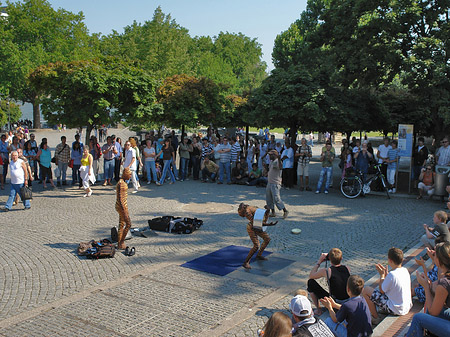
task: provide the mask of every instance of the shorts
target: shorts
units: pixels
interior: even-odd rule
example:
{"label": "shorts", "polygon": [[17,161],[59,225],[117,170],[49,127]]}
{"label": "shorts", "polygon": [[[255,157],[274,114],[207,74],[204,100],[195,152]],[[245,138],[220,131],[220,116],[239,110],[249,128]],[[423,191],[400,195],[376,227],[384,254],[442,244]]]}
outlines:
{"label": "shorts", "polygon": [[395,315],[393,311],[388,307],[387,303],[389,300],[388,296],[386,294],[382,294],[379,289],[374,289],[374,290],[370,298],[371,301],[380,309],[379,311],[389,314]]}
{"label": "shorts", "polygon": [[428,186],[423,183],[424,182],[419,182],[418,187],[418,189],[422,189],[427,192],[428,195],[430,196],[434,194],[434,188],[432,186]]}
{"label": "shorts", "polygon": [[303,164],[299,163],[297,169],[297,175],[299,176],[303,176],[308,177],[309,175],[309,163],[305,164]]}

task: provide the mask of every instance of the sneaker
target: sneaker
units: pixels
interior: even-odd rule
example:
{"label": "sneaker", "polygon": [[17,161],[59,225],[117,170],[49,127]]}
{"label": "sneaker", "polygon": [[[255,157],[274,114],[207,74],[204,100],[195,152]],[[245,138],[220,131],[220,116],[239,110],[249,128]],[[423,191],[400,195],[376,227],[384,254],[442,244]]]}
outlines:
{"label": "sneaker", "polygon": [[327,190],[325,190],[324,193],[327,194],[330,192]]}
{"label": "sneaker", "polygon": [[147,185],[151,184],[151,181],[149,181],[148,180]]}
{"label": "sneaker", "polygon": [[183,179],[179,179],[180,182],[183,182],[185,180]]}
{"label": "sneaker", "polygon": [[87,195],[89,197],[92,195],[93,191],[92,190],[88,192]]}
{"label": "sneaker", "polygon": [[136,189],[132,191],[132,194],[134,194],[138,192],[138,190]]}
{"label": "sneaker", "polygon": [[83,196],[84,198],[89,196],[87,195],[89,194],[84,194]]}
{"label": "sneaker", "polygon": [[107,182],[106,181],[101,185],[103,186],[107,186]]}
{"label": "sneaker", "polygon": [[389,188],[388,193],[392,193],[393,192],[391,188],[390,190]]}
{"label": "sneaker", "polygon": [[158,186],[161,186],[161,183],[158,182],[154,183]]}
{"label": "sneaker", "polygon": [[320,192],[321,191],[317,190],[316,189],[315,194],[319,194]]}
{"label": "sneaker", "polygon": [[5,208],[0,209],[1,212],[9,212],[9,209],[5,207]]}
{"label": "sneaker", "polygon": [[286,219],[288,217],[289,213],[289,211],[284,211],[283,214],[283,219]]}
{"label": "sneaker", "polygon": [[396,193],[396,188],[393,188],[392,191],[392,193]]}

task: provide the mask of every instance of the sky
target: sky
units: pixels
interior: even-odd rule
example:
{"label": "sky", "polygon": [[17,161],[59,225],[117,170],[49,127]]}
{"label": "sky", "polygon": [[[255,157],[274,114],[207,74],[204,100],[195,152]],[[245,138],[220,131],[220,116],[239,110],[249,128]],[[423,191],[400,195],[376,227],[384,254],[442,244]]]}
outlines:
{"label": "sky", "polygon": [[251,38],[255,38],[262,45],[263,59],[268,64],[268,70],[273,70],[271,55],[274,41],[277,35],[288,28],[295,20],[299,18],[301,13],[306,7],[306,0],[285,0],[281,1],[269,0],[164,0],[157,1],[149,0],[131,0],[125,1],[109,0],[48,0],[54,8],[63,8],[69,11],[77,13],[81,11],[85,17],[85,23],[91,33],[101,33],[106,35],[115,30],[122,34],[124,27],[131,25],[134,21],[141,23],[152,19],[155,9],[160,5],[164,14],[169,14],[181,26],[189,30],[190,36],[216,36],[219,32],[242,33]]}

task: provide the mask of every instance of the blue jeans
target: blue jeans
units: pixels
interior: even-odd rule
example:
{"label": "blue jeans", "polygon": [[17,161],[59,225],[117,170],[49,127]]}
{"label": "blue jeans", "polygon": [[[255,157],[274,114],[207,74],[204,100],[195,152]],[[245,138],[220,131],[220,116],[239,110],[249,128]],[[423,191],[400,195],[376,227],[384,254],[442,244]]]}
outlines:
{"label": "blue jeans", "polygon": [[344,324],[345,321],[340,323],[336,323],[330,318],[332,317],[328,317],[325,321],[325,323],[333,333],[336,337],[347,337],[347,329]]}
{"label": "blue jeans", "polygon": [[426,329],[430,332],[436,335],[441,336],[448,336],[450,329],[450,321],[442,318],[423,313],[416,313],[413,317],[411,324],[406,336],[409,337],[423,337],[423,330]]}
{"label": "blue jeans", "polygon": [[227,182],[230,183],[231,183],[231,164],[228,162],[219,162],[219,182],[223,183],[224,173],[225,170],[226,172],[227,178]]}
{"label": "blue jeans", "polygon": [[181,157],[180,160],[180,161],[181,179],[184,180],[186,179],[188,167],[190,159],[191,158],[185,158]]}
{"label": "blue jeans", "polygon": [[58,162],[58,167],[60,171],[60,176],[58,177],[57,178],[57,182],[60,182],[61,177],[63,182],[66,182],[66,172],[68,167],[68,163],[64,163]]}
{"label": "blue jeans", "polygon": [[164,166],[162,176],[160,182],[161,186],[163,184],[167,173],[168,172],[170,173],[171,181],[174,182],[175,182],[175,177],[171,169],[171,166],[172,160],[164,160]]}
{"label": "blue jeans", "polygon": [[111,180],[113,177],[115,165],[115,163],[114,159],[108,160],[105,159],[104,162],[104,177],[105,181],[107,180]]}
{"label": "blue jeans", "polygon": [[[153,181],[156,182],[158,181],[157,178],[155,161],[145,161],[145,166],[147,174],[147,180],[150,182],[152,179],[153,176]],[[151,174],[152,172],[152,176]]]}
{"label": "blue jeans", "polygon": [[74,164],[72,170],[72,184],[76,185],[74,184],[77,182],[81,184],[80,174],[79,170],[80,170],[81,165],[77,164],[79,165]]}
{"label": "blue jeans", "polygon": [[175,177],[178,178],[178,171],[176,165],[176,164],[172,159],[171,164],[171,166]]}
{"label": "blue jeans", "polygon": [[327,191],[329,190],[329,186],[332,178],[332,167],[322,167],[317,187],[317,191],[319,191],[320,192],[322,188],[324,178],[326,175],[325,191]]}
{"label": "blue jeans", "polygon": [[31,207],[30,202],[30,200],[24,200],[23,202],[22,198],[20,191],[20,189],[25,185],[23,184],[11,184],[11,187],[10,194],[5,207],[11,211],[12,205],[18,193],[23,203],[25,208],[29,208]]}

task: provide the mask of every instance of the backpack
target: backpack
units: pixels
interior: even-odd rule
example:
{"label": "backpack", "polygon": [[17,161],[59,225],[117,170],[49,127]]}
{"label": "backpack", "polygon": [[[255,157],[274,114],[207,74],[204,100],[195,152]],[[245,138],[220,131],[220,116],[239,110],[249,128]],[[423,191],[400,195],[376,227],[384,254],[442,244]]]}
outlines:
{"label": "backpack", "polygon": [[203,223],[203,221],[196,218],[192,219],[193,218],[183,218],[181,219],[170,221],[169,232],[181,234],[190,234],[201,227]]}
{"label": "backpack", "polygon": [[[104,239],[100,241],[96,241],[92,240],[87,244],[90,245],[88,244],[92,245],[84,251],[84,254],[78,254],[80,255],[84,255],[88,258],[94,259],[105,258],[113,258],[115,254],[115,246],[108,239]],[[80,246],[86,243],[80,243],[79,250],[80,252]]]}

